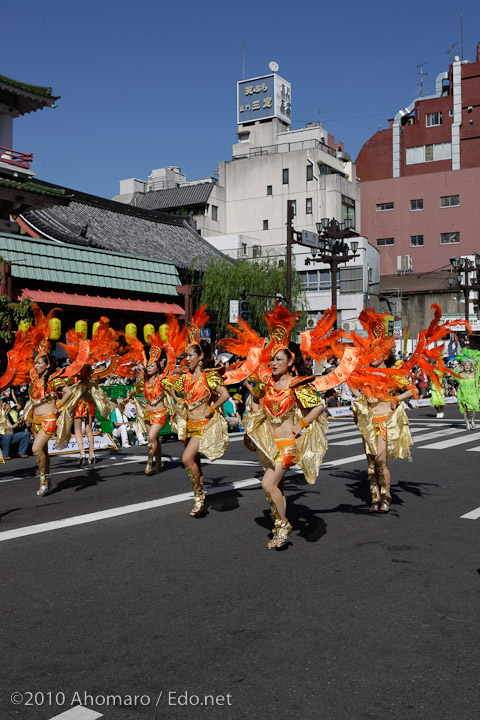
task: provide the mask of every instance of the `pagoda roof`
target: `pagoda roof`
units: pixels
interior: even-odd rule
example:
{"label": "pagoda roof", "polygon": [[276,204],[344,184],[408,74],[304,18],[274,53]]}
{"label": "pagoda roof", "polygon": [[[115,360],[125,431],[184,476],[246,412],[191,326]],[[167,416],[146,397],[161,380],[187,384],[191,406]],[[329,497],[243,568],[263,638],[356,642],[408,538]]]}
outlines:
{"label": "pagoda roof", "polygon": [[0,217],[7,216],[11,213],[17,214],[32,208],[42,208],[54,205],[62,204],[68,202],[69,196],[65,188],[57,187],[51,187],[31,178],[25,180],[15,179],[11,176],[0,175]]}
{"label": "pagoda roof", "polygon": [[80,245],[150,258],[153,262],[160,260],[173,263],[179,268],[200,270],[207,266],[211,258],[224,258],[226,257],[197,233],[184,218],[143,209],[73,190],[67,190],[71,199],[67,206],[60,205],[36,210],[29,210],[22,214],[22,218],[33,231],[46,238],[74,245]]}
{"label": "pagoda roof", "polygon": [[24,83],[7,77],[0,74],[0,102],[18,110],[22,115],[31,112],[47,107],[56,107],[56,101],[61,97],[52,95],[52,88]]}

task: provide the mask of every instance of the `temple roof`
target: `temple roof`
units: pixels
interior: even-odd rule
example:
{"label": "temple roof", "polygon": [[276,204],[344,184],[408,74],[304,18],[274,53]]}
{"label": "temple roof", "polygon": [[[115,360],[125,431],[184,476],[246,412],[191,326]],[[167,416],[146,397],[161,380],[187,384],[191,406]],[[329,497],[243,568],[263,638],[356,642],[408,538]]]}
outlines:
{"label": "temple roof", "polygon": [[17,109],[21,115],[41,109],[46,106],[55,107],[56,103],[60,96],[52,96],[52,88],[34,85],[25,83],[0,75],[0,102],[5,105]]}
{"label": "temple roof", "polygon": [[72,190],[67,190],[72,199],[68,206],[55,206],[43,209],[30,210],[22,214],[22,219],[42,237],[76,245],[80,245],[150,258],[173,263],[180,268],[191,268],[197,270],[204,268],[212,257],[225,258],[223,254],[200,236],[188,223],[185,218],[150,211]]}
{"label": "temple roof", "polygon": [[207,203],[215,183],[207,182],[162,190],[150,191],[145,194],[141,193],[137,194],[136,201],[139,207],[152,210],[162,210],[199,205],[203,205]]}

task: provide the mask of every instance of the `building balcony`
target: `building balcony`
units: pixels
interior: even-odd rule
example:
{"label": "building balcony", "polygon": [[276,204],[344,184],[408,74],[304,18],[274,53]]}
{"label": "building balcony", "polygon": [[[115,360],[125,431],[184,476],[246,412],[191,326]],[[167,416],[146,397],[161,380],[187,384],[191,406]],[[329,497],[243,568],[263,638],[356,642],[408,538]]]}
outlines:
{"label": "building balcony", "polygon": [[0,146],[0,163],[4,163],[28,170],[30,168],[30,164],[33,160],[33,154],[30,153],[28,154],[11,149]]}

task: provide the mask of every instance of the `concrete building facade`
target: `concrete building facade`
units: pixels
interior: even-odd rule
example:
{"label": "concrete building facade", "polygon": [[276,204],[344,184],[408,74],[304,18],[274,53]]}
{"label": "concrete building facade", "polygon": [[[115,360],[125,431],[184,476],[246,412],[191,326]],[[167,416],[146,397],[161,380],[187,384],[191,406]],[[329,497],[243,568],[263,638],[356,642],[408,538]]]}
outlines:
{"label": "concrete building facade", "polygon": [[479,249],[477,212],[480,181],[480,47],[479,43],[475,63],[455,58],[448,71],[437,75],[434,95],[419,97],[407,107],[399,111],[386,130],[380,130],[363,145],[356,162],[362,200],[361,232],[380,250],[381,275],[405,272],[429,272],[449,265],[449,258],[454,255],[467,255]]}
{"label": "concrete building facade", "polygon": [[[172,167],[154,170],[147,181],[132,179],[120,182],[120,194],[114,199],[155,210],[191,216],[197,231],[215,247],[233,258],[257,258],[268,255],[284,256],[286,245],[287,201],[295,202],[294,229],[316,232],[322,218],[334,218],[341,223],[347,221],[352,229],[359,231],[361,219],[360,190],[357,182],[355,165],[341,143],[337,143],[320,123],[311,123],[293,131],[290,126],[289,84],[275,73],[264,78],[256,78],[238,83],[237,142],[232,146],[232,160],[219,162],[217,177],[188,182],[179,168]],[[378,294],[379,271],[378,250],[359,237],[360,248],[357,259],[340,270],[338,302],[341,324],[343,315],[349,322],[361,311],[365,302]],[[309,304],[309,316],[312,322],[331,304],[331,282],[329,266],[313,261],[309,248],[296,245],[294,249],[296,269],[301,273]],[[153,190],[151,177],[161,178],[166,187]],[[274,85],[278,88],[278,105],[273,100],[274,92],[268,89]]]}

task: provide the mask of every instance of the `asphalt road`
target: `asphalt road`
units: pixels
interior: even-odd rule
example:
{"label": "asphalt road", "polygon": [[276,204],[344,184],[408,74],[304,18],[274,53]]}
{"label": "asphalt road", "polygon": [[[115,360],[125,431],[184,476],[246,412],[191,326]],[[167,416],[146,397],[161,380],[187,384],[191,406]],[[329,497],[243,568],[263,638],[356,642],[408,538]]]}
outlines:
{"label": "asphalt road", "polygon": [[206,518],[190,518],[191,489],[179,459],[182,447],[178,442],[164,442],[165,472],[149,478],[144,475],[145,447],[102,452],[95,468],[77,468],[75,459],[64,456],[53,459],[54,493],[39,499],[33,459],[9,461],[0,467],[0,556],[3,570],[0,597],[2,624],[1,719],[51,720],[60,716],[65,720],[248,719],[297,717],[330,720],[478,720],[478,692],[480,569],[479,551],[480,491],[478,467],[480,431],[467,433],[455,406],[449,407],[442,422],[428,408],[409,413],[414,437],[413,462],[391,462],[393,503],[388,516],[369,515],[369,493],[361,442],[352,421],[330,421],[329,448],[316,485],[308,486],[298,472],[287,475],[288,515],[295,529],[290,544],[279,550],[266,550],[271,524],[254,456],[235,435],[223,460],[204,466],[210,507]]}

